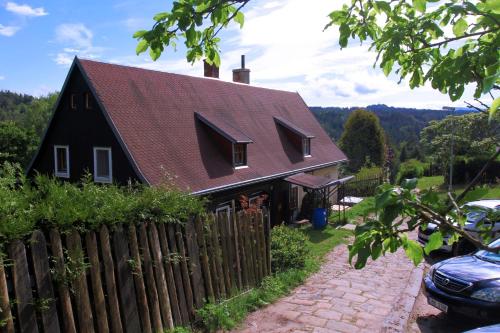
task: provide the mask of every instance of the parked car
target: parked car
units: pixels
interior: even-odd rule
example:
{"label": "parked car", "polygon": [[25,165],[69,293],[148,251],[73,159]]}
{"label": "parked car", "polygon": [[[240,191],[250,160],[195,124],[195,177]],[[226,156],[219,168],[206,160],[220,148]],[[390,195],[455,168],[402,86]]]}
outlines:
{"label": "parked car", "polygon": [[[470,202],[461,207],[466,213],[467,221],[464,227],[465,231],[474,236],[478,237],[478,226],[481,222],[486,226],[493,224],[492,229],[492,240],[500,236],[500,220],[489,221],[488,216],[491,212],[500,213],[500,200],[496,199],[489,199]],[[449,237],[445,237],[443,246],[439,249],[444,251],[453,253],[453,255],[461,255],[474,252],[476,249],[471,243],[464,239],[461,239],[452,245],[447,244]],[[420,227],[418,233],[418,240],[422,246],[425,246],[431,234],[437,230],[437,225],[433,223],[429,223],[426,228]]]}
{"label": "parked car", "polygon": [[[433,265],[424,279],[425,291],[429,304],[446,313],[457,313],[476,318],[500,321],[500,254],[481,250],[472,254],[448,259]],[[493,247],[500,246],[500,238],[489,244]]]}

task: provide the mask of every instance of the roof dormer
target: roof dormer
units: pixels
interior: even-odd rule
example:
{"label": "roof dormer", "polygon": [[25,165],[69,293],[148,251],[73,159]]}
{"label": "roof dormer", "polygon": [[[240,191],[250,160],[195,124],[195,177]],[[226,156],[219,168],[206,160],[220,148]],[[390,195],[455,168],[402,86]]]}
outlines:
{"label": "roof dormer", "polygon": [[278,116],[273,116],[275,122],[284,130],[293,146],[299,151],[301,152],[304,157],[311,157],[311,139],[315,137],[314,135],[304,130],[290,121]]}
{"label": "roof dormer", "polygon": [[225,154],[227,159],[232,162],[233,168],[238,169],[247,167],[247,145],[254,142],[238,128],[222,119],[212,116],[202,115],[201,113],[195,112],[196,118],[208,127],[216,135],[221,137],[225,141],[223,145],[226,146],[230,146],[230,149],[225,149],[222,147],[221,151]]}

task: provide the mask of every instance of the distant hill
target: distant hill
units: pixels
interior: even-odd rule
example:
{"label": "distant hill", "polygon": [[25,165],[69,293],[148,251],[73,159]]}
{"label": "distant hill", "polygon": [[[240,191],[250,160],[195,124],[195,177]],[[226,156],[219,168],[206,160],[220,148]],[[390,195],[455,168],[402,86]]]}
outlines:
{"label": "distant hill", "polygon": [[18,120],[26,110],[25,109],[26,105],[30,104],[34,99],[34,97],[29,95],[24,94],[20,94],[8,91],[3,91],[3,89],[0,93],[0,121],[9,120]]}
{"label": "distant hill", "polygon": [[[370,105],[364,109],[372,111],[379,117],[381,124],[392,143],[397,145],[403,141],[410,142],[414,142],[418,141],[420,131],[432,120],[440,120],[451,114],[451,111],[444,110],[421,109],[392,107],[382,104]],[[334,140],[339,140],[343,130],[343,126],[350,113],[354,110],[359,109],[359,107],[342,108],[340,107],[310,107],[310,109],[327,132]],[[474,111],[469,109],[461,108],[454,111],[454,114],[463,114]]]}

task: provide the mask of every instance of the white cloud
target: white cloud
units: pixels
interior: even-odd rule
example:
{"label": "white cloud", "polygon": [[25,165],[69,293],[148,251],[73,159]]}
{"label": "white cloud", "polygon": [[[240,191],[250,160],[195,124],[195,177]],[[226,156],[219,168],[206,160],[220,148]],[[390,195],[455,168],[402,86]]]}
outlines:
{"label": "white cloud", "polygon": [[13,36],[20,28],[21,27],[15,26],[5,26],[1,24],[0,25],[0,35],[4,36],[9,37]]}
{"label": "white cloud", "polygon": [[35,8],[32,7],[26,4],[21,5],[14,2],[7,2],[6,6],[6,10],[19,15],[32,17],[36,17],[48,15],[48,14],[43,7]]}
{"label": "white cloud", "polygon": [[0,81],[3,80],[5,80],[5,76],[0,75]]}
{"label": "white cloud", "polygon": [[91,47],[92,43],[93,35],[92,31],[85,26],[84,24],[80,23],[76,23],[72,24],[62,24],[56,27],[56,41],[63,43],[68,43],[73,46],[80,48],[86,48]]}
{"label": "white cloud", "polygon": [[55,31],[56,41],[65,45],[62,50],[55,55],[54,60],[58,65],[69,66],[72,62],[75,55],[85,58],[92,59],[96,59],[100,58],[105,48],[92,45],[94,36],[93,32],[82,23],[69,23],[57,26]]}
{"label": "white cloud", "polygon": [[[328,13],[341,7],[348,0],[338,0],[330,2],[318,0],[312,0],[304,7],[304,0],[284,0],[279,2],[262,0],[257,0],[246,12],[245,26],[241,30],[233,27],[230,31],[231,35],[223,41],[222,50],[232,50],[222,54],[221,79],[230,80],[231,73],[230,69],[239,66],[239,54],[247,54],[247,67],[251,69],[251,81],[254,85],[300,92],[308,105],[359,106],[381,103],[398,106],[431,107],[439,108],[443,105],[451,105],[448,97],[427,86],[413,90],[409,88],[407,82],[398,83],[398,78],[394,76],[385,77],[379,68],[372,68],[377,54],[368,50],[369,43],[362,45],[355,41],[351,41],[348,47],[340,51],[338,44],[338,28],[334,26],[323,32],[324,27],[328,22]],[[467,91],[464,98],[468,98],[472,95]]]}

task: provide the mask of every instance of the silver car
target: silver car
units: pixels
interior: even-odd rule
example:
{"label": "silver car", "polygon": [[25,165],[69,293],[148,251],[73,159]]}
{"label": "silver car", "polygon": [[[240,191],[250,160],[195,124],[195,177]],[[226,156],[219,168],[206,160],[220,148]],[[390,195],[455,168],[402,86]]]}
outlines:
{"label": "silver car", "polygon": [[[468,213],[466,213],[467,220],[464,226],[465,231],[471,235],[477,238],[478,234],[478,224],[481,223],[485,226],[491,226],[492,234],[492,240],[500,236],[500,220],[498,220],[498,214],[500,211],[500,200],[496,199],[489,199],[470,202],[460,207]],[[439,249],[444,251],[453,253],[453,255],[459,255],[471,253],[476,250],[472,244],[464,239],[461,239],[452,245],[448,244],[449,236],[444,238],[444,245]],[[418,236],[418,240],[422,247],[426,245],[431,234],[437,230],[437,225],[433,223],[429,223],[425,229],[421,227],[419,229]],[[497,218],[492,221],[486,218],[493,212]]]}

